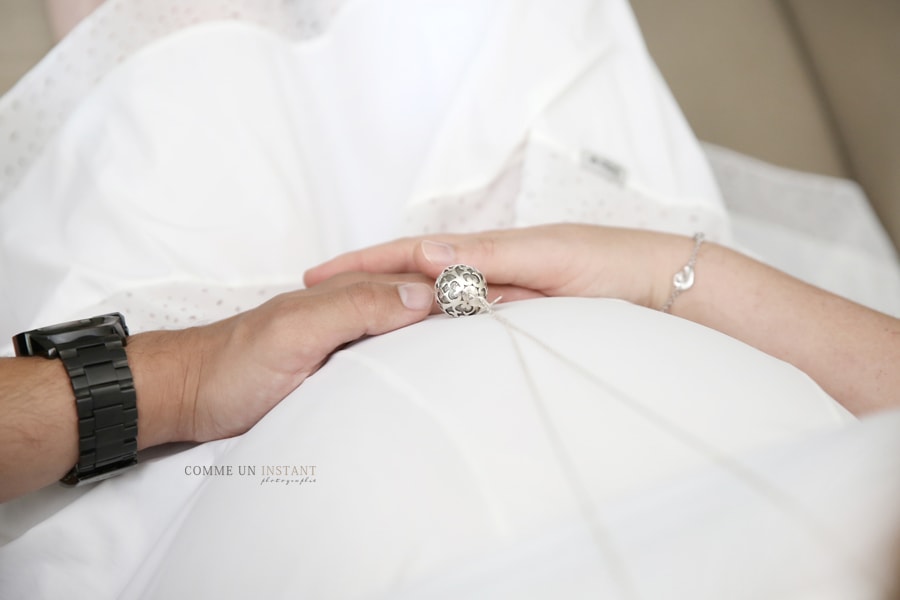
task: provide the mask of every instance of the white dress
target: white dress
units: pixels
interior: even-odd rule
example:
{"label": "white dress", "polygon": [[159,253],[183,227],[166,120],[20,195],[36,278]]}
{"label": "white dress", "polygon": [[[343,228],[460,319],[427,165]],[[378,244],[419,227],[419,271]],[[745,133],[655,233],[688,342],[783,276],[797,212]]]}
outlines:
{"label": "white dress", "polygon": [[[0,194],[1,331],[60,320],[117,292],[145,284],[203,280],[222,285],[297,284],[304,269],[339,252],[409,233],[471,230],[570,220],[661,228],[728,241],[728,226],[715,183],[698,145],[648,57],[627,3],[572,1],[560,4],[491,2],[410,2],[352,2],[320,9],[327,33],[298,41],[282,32],[243,21],[211,21],[182,30],[147,45],[109,72],[82,98],[37,155],[13,154],[26,140],[8,147],[4,161],[13,174]],[[150,3],[113,1],[75,31],[76,35],[110,24],[121,11]],[[54,62],[67,62],[66,40],[30,78],[57,77]],[[278,3],[282,11],[297,11],[303,3]]]}
{"label": "white dress", "polygon": [[[804,374],[735,340],[688,322],[612,300],[548,299],[501,306],[497,311],[552,350],[486,316],[454,321],[441,317],[344,349],[243,437],[193,447],[150,451],[134,471],[85,490],[47,489],[0,507],[0,597],[322,597],[802,597],[867,597],[880,589],[883,565],[875,560],[898,527],[897,502],[897,414],[858,424]],[[471,230],[569,220],[657,228],[729,242],[729,222],[704,156],[647,55],[625,0],[358,0],[350,2],[172,3],[110,0],[28,77],[21,89],[66,84],[51,118],[37,96],[25,107],[18,92],[0,101],[0,132],[20,127],[0,159],[0,330],[6,333],[104,310],[123,310],[133,331],[206,322],[251,307],[280,290],[298,287],[304,269],[342,251],[409,233]],[[114,41],[124,52],[116,66],[88,54],[90,40]],[[84,68],[100,78],[79,90],[73,70]],[[819,485],[843,483],[842,493],[822,494]],[[12,125],[10,110],[28,114]],[[21,126],[45,117],[51,125]],[[790,558],[792,574],[778,570]]]}

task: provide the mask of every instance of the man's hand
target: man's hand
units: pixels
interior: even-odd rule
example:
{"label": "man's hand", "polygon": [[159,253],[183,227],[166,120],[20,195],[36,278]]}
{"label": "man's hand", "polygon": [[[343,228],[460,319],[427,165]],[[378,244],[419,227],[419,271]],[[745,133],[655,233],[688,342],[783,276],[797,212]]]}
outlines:
{"label": "man's hand", "polygon": [[[342,345],[367,335],[378,335],[422,320],[433,307],[433,288],[423,276],[364,275],[347,273],[330,279],[308,289],[281,295],[256,308],[211,325],[184,330],[140,333],[129,338],[126,348],[138,395],[138,449],[173,441],[204,441],[243,434],[325,362],[329,355]],[[77,462],[78,430],[73,391],[60,361],[31,357],[0,359],[0,503],[58,480]]]}
{"label": "man's hand", "polygon": [[201,441],[233,436],[244,432],[320,367],[334,350],[363,336],[377,335],[415,323],[429,314],[433,304],[433,288],[424,282],[396,284],[397,276],[369,276],[367,281],[357,274],[344,274],[321,283],[315,287],[278,296],[255,309],[195,331],[197,354],[187,363],[193,366],[186,378],[187,385],[178,438]]}

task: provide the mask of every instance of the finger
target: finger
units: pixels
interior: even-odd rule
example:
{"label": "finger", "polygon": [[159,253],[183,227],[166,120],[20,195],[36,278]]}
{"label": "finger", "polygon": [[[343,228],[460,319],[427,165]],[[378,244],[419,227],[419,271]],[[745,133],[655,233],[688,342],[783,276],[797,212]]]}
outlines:
{"label": "finger", "polygon": [[579,256],[571,231],[565,238],[552,228],[536,228],[488,232],[482,234],[423,240],[413,249],[413,260],[419,272],[435,277],[447,266],[454,264],[467,264],[482,272],[490,286],[505,285],[546,295],[554,295],[570,282],[573,259]]}
{"label": "finger", "polygon": [[[338,274],[304,291],[305,295],[329,293],[335,290],[352,284],[366,281],[395,284],[410,283],[420,283],[428,285],[433,296],[433,279],[429,276],[420,273],[388,274],[352,272]],[[545,296],[539,292],[512,286],[496,285],[490,285],[487,299],[490,303],[502,297],[502,302],[507,302]],[[441,312],[435,302],[431,312],[435,314]]]}
{"label": "finger", "polygon": [[414,283],[433,284],[433,279],[421,273],[370,273],[353,271],[340,273],[313,285],[305,291],[307,295],[328,292],[353,284],[366,281],[389,284]]}
{"label": "finger", "polygon": [[309,297],[310,306],[302,313],[304,317],[297,327],[303,329],[307,338],[315,341],[323,355],[329,353],[338,347],[366,335],[378,335],[410,325],[421,320],[430,313],[433,305],[433,289],[429,285],[421,283],[403,283],[398,285],[372,282],[358,282]]}
{"label": "finger", "polygon": [[308,287],[312,287],[341,273],[348,272],[388,273],[409,273],[417,270],[413,256],[413,252],[421,240],[417,238],[405,238],[344,254],[308,270],[304,275],[304,282]]}
{"label": "finger", "polygon": [[341,287],[311,293],[304,290],[280,294],[256,308],[211,325],[186,331],[201,340],[202,369],[198,369],[196,391],[186,411],[188,422],[184,427],[189,433],[183,438],[201,441],[242,433],[321,366],[336,349],[363,336],[381,334],[423,320],[430,312],[434,303],[432,286],[418,282],[396,284],[367,281],[358,281]]}
{"label": "finger", "polygon": [[487,262],[498,283],[509,283],[513,281],[511,274],[536,251],[535,244],[548,241],[557,241],[541,227],[536,228],[490,231],[477,234],[443,234],[427,237],[405,238],[340,255],[307,271],[303,277],[306,285],[311,287],[341,273],[351,271],[362,271],[372,273],[406,273],[416,271],[435,278],[444,267],[461,262],[476,267],[487,275],[481,263]]}
{"label": "finger", "polygon": [[342,255],[307,272],[304,278],[309,286],[343,271],[351,270],[378,273],[418,271],[430,277],[437,277],[446,266],[462,263],[478,269],[485,275],[489,285],[504,285],[533,290],[544,295],[580,295],[592,288],[598,257],[596,252],[598,228],[584,225],[565,224],[486,232],[475,234],[445,234],[421,238],[407,238]]}

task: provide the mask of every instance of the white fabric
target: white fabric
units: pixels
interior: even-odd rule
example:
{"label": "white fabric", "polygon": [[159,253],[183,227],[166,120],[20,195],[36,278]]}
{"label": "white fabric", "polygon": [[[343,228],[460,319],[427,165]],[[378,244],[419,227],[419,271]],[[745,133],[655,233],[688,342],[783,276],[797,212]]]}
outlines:
{"label": "white fabric", "polygon": [[[189,590],[204,597],[245,597],[251,590],[263,597],[287,597],[301,589],[315,597],[378,597],[446,574],[445,569],[474,556],[573,527],[584,534],[575,498],[561,469],[505,328],[489,316],[455,320],[435,316],[424,323],[362,342],[340,353],[243,437],[158,460],[96,487],[0,549],[0,581],[15,596],[56,597],[65,589],[87,597],[181,597]],[[613,300],[547,299],[503,305],[499,313],[626,395],[624,402],[526,338],[516,337],[527,367],[582,481],[604,519],[605,507],[630,497],[653,501],[659,487],[706,468],[715,457],[684,444],[684,437],[698,439],[721,455],[733,456],[852,421],[848,414],[799,371],[728,337],[686,321]],[[316,465],[315,482],[297,485],[260,484],[263,477],[237,474],[244,465]],[[206,479],[185,475],[185,466],[231,465],[233,474]],[[644,409],[673,423],[664,428],[642,415]],[[41,493],[45,498],[70,492],[56,487]],[[610,586],[602,578],[581,592]],[[766,506],[774,501],[763,494],[755,500]]]}
{"label": "white fabric", "polygon": [[631,594],[611,582],[613,573],[577,520],[483,551],[389,597],[407,599],[574,598],[667,598],[699,600],[735,599],[822,600],[885,600],[896,596],[900,559],[896,548],[900,524],[900,411],[863,419],[859,426],[826,433],[801,442],[779,445],[746,461],[783,495],[781,501],[754,492],[729,472],[712,467],[605,505],[602,514],[612,542],[622,558]]}
{"label": "white fabric", "polygon": [[[586,150],[621,165],[629,176],[614,187],[616,210],[625,210],[639,189],[657,204],[704,212],[709,237],[728,240],[727,222],[712,177],[699,148],[641,45],[628,5],[620,1],[523,2],[471,0],[451,3],[398,0],[388,3],[362,1],[346,4],[324,35],[298,43],[246,23],[220,22],[192,27],[148,46],[105,77],[78,108],[16,186],[0,200],[0,330],[11,334],[23,327],[57,321],[116,292],[149,282],[204,280],[233,285],[298,282],[303,269],[338,252],[442,224],[431,202],[490,187],[522,151],[553,145],[562,157],[576,157]],[[523,189],[505,202],[489,197],[481,206],[509,205],[514,224],[555,219],[555,212],[527,209],[532,194],[549,195],[546,207],[567,198],[557,190],[531,189],[527,173],[542,169],[543,155],[529,150],[524,159]],[[492,214],[467,210],[465,227],[481,229],[495,225]],[[585,102],[595,107],[589,127],[583,126]],[[599,202],[593,210],[601,221],[610,207]],[[644,224],[666,227],[662,213]],[[463,228],[455,219],[443,229]]]}
{"label": "white fabric", "polygon": [[[299,10],[296,3],[260,3],[262,13],[177,30],[222,14],[201,1],[196,16],[180,16],[122,42],[122,63],[69,60],[99,35],[140,20],[141,10],[170,10],[170,3],[111,0],[0,103],[0,132],[17,121],[23,129],[0,156],[0,333],[4,338],[18,330],[110,309],[125,311],[134,330],[200,323],[242,310],[297,284],[304,268],[335,253],[405,232],[476,229],[569,219],[707,233],[728,242],[729,225],[710,170],[643,47],[624,0],[367,1],[315,3],[329,29],[273,25],[280,10]],[[244,437],[148,457],[132,472],[83,491],[50,488],[0,507],[0,597],[296,597],[426,596],[480,590],[551,596],[521,569],[571,597],[617,593],[606,562],[598,561],[527,388],[506,331],[487,317],[458,322],[439,318],[345,349]],[[681,432],[739,460],[783,442],[791,454],[797,439],[853,421],[804,374],[733,340],[680,320],[617,302],[558,299],[505,306],[502,313],[624,392],[650,414],[667,415]],[[683,582],[709,559],[702,547],[732,538],[704,528],[673,571],[653,548],[669,531],[703,520],[689,510],[697,498],[723,496],[723,510],[745,515],[772,507],[768,497],[730,504],[729,483],[706,478],[711,455],[693,451],[527,340],[520,340],[527,364],[603,521],[627,544],[613,544],[652,598],[671,581]],[[894,466],[895,420],[881,430],[849,428],[848,440],[874,440],[851,456],[874,468],[857,471],[876,499],[897,499],[894,488],[875,486],[878,470]],[[208,478],[185,474],[185,467],[315,465],[316,481],[279,485],[238,473]],[[41,89],[58,102],[58,125],[42,127],[29,107]],[[778,462],[759,464],[759,477],[785,490],[793,471]],[[885,535],[897,529],[889,511],[863,511]],[[791,584],[807,590],[824,563],[812,561]],[[731,597],[714,577],[707,591],[682,597]],[[100,82],[74,76],[66,63],[84,64]],[[862,535],[856,542],[873,553],[882,547]],[[68,83],[62,96],[52,94],[54,76]],[[762,583],[774,576],[771,565],[754,575]],[[574,558],[536,567],[548,555]],[[833,496],[859,500],[848,487]],[[763,528],[754,548],[770,542]]]}
{"label": "white fabric", "polygon": [[728,210],[736,244],[748,250],[759,259],[812,284],[896,317],[900,317],[900,262],[891,241],[859,186],[851,181],[780,168],[711,144],[704,144],[704,150],[711,164]]}

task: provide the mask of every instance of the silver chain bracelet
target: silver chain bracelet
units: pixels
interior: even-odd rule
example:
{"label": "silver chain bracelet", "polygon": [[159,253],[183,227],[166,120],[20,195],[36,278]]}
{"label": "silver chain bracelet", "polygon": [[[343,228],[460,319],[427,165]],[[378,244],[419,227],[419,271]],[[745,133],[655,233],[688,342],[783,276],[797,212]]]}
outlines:
{"label": "silver chain bracelet", "polygon": [[694,270],[700,248],[705,240],[705,235],[702,233],[697,233],[693,236],[694,246],[690,258],[685,266],[673,276],[673,288],[669,297],[660,310],[664,313],[668,313],[675,301],[681,293],[690,289],[694,284],[695,279]]}

